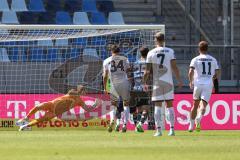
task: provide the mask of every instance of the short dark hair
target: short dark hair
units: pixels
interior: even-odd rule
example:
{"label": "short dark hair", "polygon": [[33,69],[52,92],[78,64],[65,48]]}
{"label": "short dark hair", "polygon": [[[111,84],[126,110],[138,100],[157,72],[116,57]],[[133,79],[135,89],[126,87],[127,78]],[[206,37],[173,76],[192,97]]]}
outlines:
{"label": "short dark hair", "polygon": [[149,51],[150,50],[146,47],[144,46],[139,49],[141,50],[139,50],[142,57],[146,58]]}
{"label": "short dark hair", "polygon": [[198,47],[199,45],[199,50],[203,52],[206,52],[208,49],[208,43],[206,41],[203,41],[199,42],[199,43]]}
{"label": "short dark hair", "polygon": [[165,39],[165,35],[161,32],[157,32],[154,37],[155,37],[156,41],[159,42],[163,42]]}
{"label": "short dark hair", "polygon": [[114,44],[113,45],[112,44],[110,48],[111,52],[115,53],[119,53],[120,51],[120,49],[118,45]]}

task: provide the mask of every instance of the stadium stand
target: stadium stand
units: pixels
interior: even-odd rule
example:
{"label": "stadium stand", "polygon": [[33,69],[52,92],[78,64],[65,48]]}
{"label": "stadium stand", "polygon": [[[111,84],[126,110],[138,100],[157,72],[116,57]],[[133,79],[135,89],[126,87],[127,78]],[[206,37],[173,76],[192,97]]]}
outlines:
{"label": "stadium stand", "polygon": [[0,61],[3,62],[10,62],[10,60],[8,56],[7,51],[5,48],[0,48],[0,54],[1,52],[0,57]]}
{"label": "stadium stand", "polygon": [[83,0],[82,3],[82,11],[87,12],[97,12],[98,11],[97,8],[96,4],[96,0]]}
{"label": "stadium stand", "polygon": [[125,24],[123,17],[121,12],[110,12],[109,15],[108,19],[108,23],[111,25],[121,25]]}
{"label": "stadium stand", "polygon": [[90,25],[90,24],[87,13],[85,12],[74,12],[73,19],[73,24],[80,25]]}
{"label": "stadium stand", "polygon": [[22,11],[20,12],[24,11],[28,11],[27,7],[26,6],[25,0],[12,0],[11,6],[11,10],[17,12]]}
{"label": "stadium stand", "polygon": [[7,0],[1,0],[0,3],[0,11],[9,11],[10,9],[9,10],[9,5]]}
{"label": "stadium stand", "polygon": [[42,46],[45,47],[43,46],[48,47],[53,46],[53,41],[51,40],[39,40],[37,45],[40,46]]}
{"label": "stadium stand", "polygon": [[112,1],[100,0],[102,1],[97,1],[97,7],[100,12],[104,12],[106,16],[107,15],[108,15],[109,12],[114,12],[115,10],[114,5]]}
{"label": "stadium stand", "polygon": [[56,12],[56,24],[66,24],[64,25],[68,24],[72,24],[72,20],[69,13],[64,11],[60,11]]}
{"label": "stadium stand", "polygon": [[29,11],[38,12],[45,12],[46,11],[42,0],[30,0],[29,5],[28,9],[29,7]]}
{"label": "stadium stand", "polygon": [[82,1],[80,0],[65,0],[64,8],[66,12],[67,10],[69,13],[72,12],[76,12],[81,11],[82,7]]}
{"label": "stadium stand", "polygon": [[59,46],[59,47],[63,46],[67,47],[69,43],[68,44],[68,39],[57,39],[55,42],[55,46]]}
{"label": "stadium stand", "polygon": [[19,24],[18,18],[15,11],[4,11],[2,14],[2,23],[7,24]]}
{"label": "stadium stand", "polygon": [[90,20],[91,24],[98,25],[104,25],[108,24],[107,21],[107,20],[104,14],[100,12],[92,12],[91,15]]}

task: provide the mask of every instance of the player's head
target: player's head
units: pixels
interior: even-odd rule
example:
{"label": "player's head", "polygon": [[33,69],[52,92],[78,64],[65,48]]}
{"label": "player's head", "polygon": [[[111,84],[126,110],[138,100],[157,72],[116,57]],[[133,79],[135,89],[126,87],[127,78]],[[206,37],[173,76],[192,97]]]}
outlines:
{"label": "player's head", "polygon": [[119,54],[120,53],[120,49],[118,45],[114,44],[112,45],[111,45],[110,49],[112,54]]}
{"label": "player's head", "polygon": [[82,95],[86,94],[86,91],[84,86],[82,85],[77,85],[77,91]]}
{"label": "player's head", "polygon": [[198,44],[199,48],[199,52],[205,54],[208,50],[208,43],[206,41],[203,41],[199,42],[199,46]]}
{"label": "player's head", "polygon": [[146,47],[144,46],[139,49],[141,50],[139,50],[142,58],[146,58],[149,51],[150,50]]}
{"label": "player's head", "polygon": [[158,45],[162,45],[164,43],[165,39],[165,35],[161,32],[157,32],[154,37],[155,39],[156,44]]}

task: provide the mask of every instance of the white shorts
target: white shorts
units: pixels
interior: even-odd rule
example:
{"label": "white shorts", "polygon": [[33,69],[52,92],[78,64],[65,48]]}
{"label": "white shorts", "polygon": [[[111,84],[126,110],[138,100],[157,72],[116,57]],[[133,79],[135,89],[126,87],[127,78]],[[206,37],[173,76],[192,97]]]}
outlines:
{"label": "white shorts", "polygon": [[158,101],[173,100],[174,98],[174,88],[172,84],[164,82],[165,81],[159,81],[158,84],[154,84],[152,94],[152,101]]}
{"label": "white shorts", "polygon": [[130,99],[130,86],[128,81],[127,81],[123,83],[115,83],[114,85],[112,84],[110,92],[111,94],[111,100],[116,101],[119,99],[120,96],[122,99],[122,100],[127,101]]}
{"label": "white shorts", "polygon": [[193,98],[195,100],[203,100],[207,102],[208,103],[210,99],[212,92],[212,90],[213,86],[208,84],[199,84],[195,86],[194,85]]}

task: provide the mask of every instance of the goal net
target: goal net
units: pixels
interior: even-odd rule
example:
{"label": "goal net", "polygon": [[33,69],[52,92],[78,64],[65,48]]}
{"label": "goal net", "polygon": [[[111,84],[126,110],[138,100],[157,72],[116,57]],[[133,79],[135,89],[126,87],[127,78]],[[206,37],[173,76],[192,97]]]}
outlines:
{"label": "goal net", "polygon": [[[0,118],[18,119],[26,115],[30,108],[40,103],[54,99],[58,96],[66,93],[71,89],[82,83],[86,88],[88,97],[99,97],[107,101],[107,96],[103,94],[102,69],[103,60],[110,56],[109,46],[112,44],[119,44],[122,54],[128,57],[131,63],[135,62],[139,57],[138,50],[141,46],[148,46],[150,49],[154,47],[154,34],[160,31],[164,33],[164,25],[121,25],[119,26],[105,25],[100,26],[88,25],[83,26],[77,25],[0,25],[0,95],[1,99],[0,104]],[[101,116],[107,112],[109,103],[105,103],[105,109],[101,109],[102,114],[97,112],[86,115],[80,115],[84,112],[80,109],[76,112],[81,116],[81,119],[87,119],[88,117]],[[86,98],[86,101],[90,104],[92,99]],[[41,116],[40,112],[36,117]]]}

